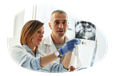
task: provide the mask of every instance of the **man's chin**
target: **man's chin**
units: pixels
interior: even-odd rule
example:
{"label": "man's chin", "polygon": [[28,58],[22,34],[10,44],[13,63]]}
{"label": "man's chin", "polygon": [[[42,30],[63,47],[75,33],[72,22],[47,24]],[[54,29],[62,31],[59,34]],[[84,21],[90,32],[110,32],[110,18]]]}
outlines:
{"label": "man's chin", "polygon": [[64,37],[66,35],[64,34],[58,34],[59,37]]}

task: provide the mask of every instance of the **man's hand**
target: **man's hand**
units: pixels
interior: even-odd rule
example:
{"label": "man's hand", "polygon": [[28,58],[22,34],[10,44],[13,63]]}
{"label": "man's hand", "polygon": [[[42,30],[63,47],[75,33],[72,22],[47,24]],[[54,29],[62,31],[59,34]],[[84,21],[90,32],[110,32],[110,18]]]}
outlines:
{"label": "man's hand", "polygon": [[61,54],[63,55],[61,56],[63,56],[70,51],[73,52],[73,49],[77,47],[76,46],[80,44],[81,42],[81,40],[76,38],[73,38],[73,39],[67,42],[63,45],[64,46],[59,49]]}
{"label": "man's hand", "polygon": [[77,69],[73,66],[70,66],[70,71],[68,72],[71,72]]}

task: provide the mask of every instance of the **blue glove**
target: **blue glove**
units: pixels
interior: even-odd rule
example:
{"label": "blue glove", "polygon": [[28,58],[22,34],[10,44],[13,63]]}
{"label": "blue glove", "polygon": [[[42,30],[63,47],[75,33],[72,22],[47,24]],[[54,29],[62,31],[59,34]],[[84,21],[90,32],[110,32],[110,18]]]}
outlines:
{"label": "blue glove", "polygon": [[81,40],[76,38],[73,39],[65,43],[63,47],[59,49],[61,54],[62,54],[62,56],[69,52],[69,51],[73,52],[73,49],[77,47],[75,46],[78,45],[81,43]]}

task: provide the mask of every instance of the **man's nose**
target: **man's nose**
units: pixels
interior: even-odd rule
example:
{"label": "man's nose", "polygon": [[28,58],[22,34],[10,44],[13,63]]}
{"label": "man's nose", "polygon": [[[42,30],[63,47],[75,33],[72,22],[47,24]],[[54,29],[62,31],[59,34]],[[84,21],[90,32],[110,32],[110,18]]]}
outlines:
{"label": "man's nose", "polygon": [[59,24],[58,28],[59,26],[59,28],[63,28],[63,24]]}

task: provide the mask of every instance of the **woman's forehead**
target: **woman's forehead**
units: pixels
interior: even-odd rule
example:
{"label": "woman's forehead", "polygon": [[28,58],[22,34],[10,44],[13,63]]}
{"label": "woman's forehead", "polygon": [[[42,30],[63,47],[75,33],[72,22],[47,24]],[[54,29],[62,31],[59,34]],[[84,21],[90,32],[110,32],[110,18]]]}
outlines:
{"label": "woman's forehead", "polygon": [[37,30],[43,30],[44,32],[44,26],[42,26]]}

